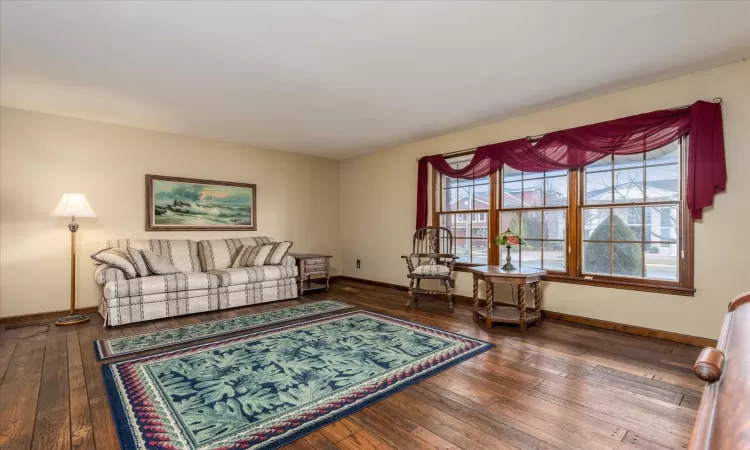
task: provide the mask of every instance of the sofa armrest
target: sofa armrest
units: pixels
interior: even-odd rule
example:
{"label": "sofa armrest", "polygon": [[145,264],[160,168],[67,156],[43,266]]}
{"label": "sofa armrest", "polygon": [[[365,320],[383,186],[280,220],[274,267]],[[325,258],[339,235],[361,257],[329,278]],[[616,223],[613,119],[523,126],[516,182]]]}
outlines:
{"label": "sofa armrest", "polygon": [[296,259],[292,256],[287,254],[283,257],[281,261],[281,265],[289,267],[293,267],[296,266]]}
{"label": "sofa armrest", "polygon": [[94,276],[95,280],[98,284],[102,286],[109,281],[119,281],[128,279],[124,271],[118,268],[113,267],[102,263],[102,264],[95,266]]}

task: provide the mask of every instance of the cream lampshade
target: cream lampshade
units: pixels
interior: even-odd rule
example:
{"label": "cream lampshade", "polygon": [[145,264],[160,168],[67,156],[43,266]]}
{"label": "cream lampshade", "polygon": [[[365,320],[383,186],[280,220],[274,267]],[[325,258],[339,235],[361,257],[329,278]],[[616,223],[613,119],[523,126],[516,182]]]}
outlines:
{"label": "cream lampshade", "polygon": [[76,314],[75,301],[75,234],[79,227],[75,221],[76,217],[96,217],[96,215],[83,194],[73,193],[65,193],[62,197],[55,209],[51,212],[50,216],[58,216],[71,217],[71,221],[68,226],[71,233],[71,281],[70,304],[70,314],[56,321],[56,325],[73,325],[89,321],[88,317],[84,315]]}
{"label": "cream lampshade", "polygon": [[83,194],[73,193],[65,193],[62,197],[55,209],[51,213],[52,216],[79,217],[96,217],[96,215]]}

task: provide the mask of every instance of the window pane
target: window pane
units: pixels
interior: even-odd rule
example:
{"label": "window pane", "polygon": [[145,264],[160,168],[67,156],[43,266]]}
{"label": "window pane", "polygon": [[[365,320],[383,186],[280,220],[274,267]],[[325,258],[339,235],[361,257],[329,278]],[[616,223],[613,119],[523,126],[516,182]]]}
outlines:
{"label": "window pane", "polygon": [[543,206],[544,196],[544,179],[540,179],[528,180],[524,179],[523,184],[523,195],[522,199],[524,207],[532,207]]}
{"label": "window pane", "polygon": [[613,208],[614,218],[614,222],[612,225],[613,241],[642,241],[642,207],[630,207],[628,208]]}
{"label": "window pane", "polygon": [[489,185],[485,184],[486,185],[478,185],[474,187],[474,205],[473,209],[489,209]]}
{"label": "window pane", "polygon": [[610,171],[612,167],[612,156],[607,156],[585,167],[585,172],[593,172]]}
{"label": "window pane", "polygon": [[646,277],[653,278],[671,280],[678,280],[678,255],[677,244],[647,244],[645,257],[646,265]]}
{"label": "window pane", "polygon": [[679,163],[679,141],[675,141],[661,148],[645,153],[645,162],[647,166],[651,166],[661,164]]}
{"label": "window pane", "polygon": [[520,212],[502,212],[500,215],[500,222],[501,224],[500,231],[503,232],[509,229],[515,233],[520,235]]}
{"label": "window pane", "polygon": [[613,274],[619,276],[642,277],[642,249],[641,244],[633,243],[613,243]]}
{"label": "window pane", "polygon": [[458,187],[458,210],[468,210],[473,209],[473,186],[467,186],[463,187]]}
{"label": "window pane", "polygon": [[585,273],[598,274],[610,274],[610,243],[600,243],[584,242],[584,265],[583,270]]}
{"label": "window pane", "polygon": [[447,188],[456,187],[458,183],[456,179],[450,177],[444,176],[443,179],[443,188]]}
{"label": "window pane", "polygon": [[522,188],[522,182],[516,182],[504,183],[503,187],[502,204],[504,208],[521,208]]}
{"label": "window pane", "polygon": [[678,164],[666,165],[646,168],[646,191],[647,201],[678,201],[680,197],[679,180],[680,172]]}
{"label": "window pane", "polygon": [[566,168],[561,170],[551,171],[545,172],[545,176],[548,178],[560,176],[567,176],[568,172]]}
{"label": "window pane", "polygon": [[644,202],[643,169],[639,167],[634,169],[616,170],[614,173],[614,203],[621,203]]}
{"label": "window pane", "polygon": [[474,180],[474,184],[476,185],[485,184],[489,184],[490,182],[490,178],[488,175],[487,177],[479,178]]}
{"label": "window pane", "polygon": [[453,211],[457,210],[457,200],[458,192],[456,188],[452,188],[448,189],[443,189],[443,202],[442,211]]}
{"label": "window pane", "polygon": [[641,168],[644,164],[644,156],[642,152],[641,154],[623,155],[615,155],[613,164],[615,169],[622,168]]}
{"label": "window pane", "polygon": [[531,180],[540,179],[544,177],[546,173],[542,172],[523,172],[523,179],[526,180]]}
{"label": "window pane", "polygon": [[542,239],[541,218],[541,211],[523,211],[521,214],[521,230],[520,234],[523,239]]}
{"label": "window pane", "polygon": [[455,255],[459,258],[457,262],[462,263],[467,263],[471,262],[471,252],[470,240],[463,237],[457,237],[455,240]]}
{"label": "window pane", "polygon": [[455,227],[452,231],[455,238],[463,238],[470,237],[471,228],[470,226],[471,224],[467,221],[468,215],[457,215],[455,219]]}
{"label": "window pane", "polygon": [[554,210],[552,211],[543,211],[544,219],[543,239],[558,239],[563,240],[565,239],[566,219],[566,210]]}
{"label": "window pane", "polygon": [[525,268],[533,268],[542,269],[542,241],[526,241],[524,245],[521,246],[521,266]]}
{"label": "window pane", "polygon": [[566,261],[565,256],[566,246],[564,241],[544,241],[543,263],[544,262],[543,268],[546,270],[561,271],[565,271]]}
{"label": "window pane", "polygon": [[503,166],[503,182],[516,182],[522,180],[522,172],[519,171],[508,166]]}
{"label": "window pane", "polygon": [[454,236],[455,238],[455,219],[454,215],[450,214],[444,214],[440,215],[440,226],[444,227],[449,229]]}
{"label": "window pane", "polygon": [[585,178],[585,203],[590,204],[613,203],[612,184],[612,173],[608,171],[606,172],[590,173],[586,173]]}
{"label": "window pane", "polygon": [[650,214],[650,223],[647,223],[647,232],[646,241],[663,241],[676,242],[678,239],[678,210],[677,206],[665,206],[661,207],[650,207],[646,208],[648,216]]}
{"label": "window pane", "polygon": [[560,206],[567,205],[568,201],[568,180],[567,176],[562,177],[546,178],[546,206]]}
{"label": "window pane", "polygon": [[471,262],[476,263],[482,263],[486,264],[487,262],[488,243],[486,239],[474,239],[471,241],[472,249],[472,258]]}
{"label": "window pane", "polygon": [[[487,238],[488,228],[488,224],[486,220],[486,214],[484,213],[477,213],[472,215],[472,237],[477,238]],[[481,220],[484,218],[485,220]]]}
{"label": "window pane", "polygon": [[610,217],[610,209],[604,208],[597,209],[584,209],[583,213],[584,217],[584,240],[602,240],[609,241],[611,236],[610,231],[609,219]]}

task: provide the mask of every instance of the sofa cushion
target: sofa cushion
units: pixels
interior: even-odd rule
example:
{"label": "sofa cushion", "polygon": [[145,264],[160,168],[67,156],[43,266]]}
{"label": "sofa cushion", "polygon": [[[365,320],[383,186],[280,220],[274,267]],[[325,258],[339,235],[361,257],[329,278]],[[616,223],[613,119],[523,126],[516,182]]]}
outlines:
{"label": "sofa cushion", "polygon": [[149,250],[159,255],[167,257],[174,266],[182,272],[199,272],[202,270],[198,254],[198,244],[196,241],[172,239],[152,240],[123,239],[107,241],[107,246],[125,249],[130,248]]}
{"label": "sofa cushion", "polygon": [[298,274],[297,266],[277,265],[272,266],[248,267],[218,269],[210,271],[208,273],[219,277],[219,282],[221,287],[266,281],[277,280],[296,277]]}
{"label": "sofa cushion", "polygon": [[131,260],[128,254],[125,250],[118,248],[110,248],[112,247],[98,251],[90,256],[94,260],[112,267],[115,267],[123,271],[128,278],[134,278],[138,276],[136,269]]}
{"label": "sofa cushion", "polygon": [[141,250],[130,247],[126,249],[127,252],[139,276],[143,277],[153,275],[153,274],[148,267],[141,251]]}
{"label": "sofa cushion", "polygon": [[280,265],[284,257],[292,245],[292,241],[286,241],[254,246],[243,246],[239,254],[234,260],[232,268],[243,267],[258,267],[266,265]]}
{"label": "sofa cushion", "polygon": [[167,258],[145,249],[143,249],[139,251],[148,267],[148,270],[154,274],[163,275],[175,274],[180,272]]}
{"label": "sofa cushion", "polygon": [[235,239],[202,240],[198,242],[198,246],[200,258],[200,263],[203,271],[227,268],[231,267],[234,260],[243,246],[249,247],[271,243],[272,239],[268,237],[247,237],[249,238]]}
{"label": "sofa cushion", "polygon": [[106,299],[160,293],[215,288],[219,287],[219,278],[217,275],[200,272],[189,272],[166,275],[156,275],[126,280],[115,280],[106,282],[103,289],[103,294]]}

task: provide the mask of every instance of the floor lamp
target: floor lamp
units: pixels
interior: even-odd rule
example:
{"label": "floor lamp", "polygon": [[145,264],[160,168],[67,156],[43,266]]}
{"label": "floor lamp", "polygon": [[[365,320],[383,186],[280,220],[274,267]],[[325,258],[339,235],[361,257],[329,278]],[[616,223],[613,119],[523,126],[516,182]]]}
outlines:
{"label": "floor lamp", "polygon": [[75,258],[76,244],[75,236],[79,226],[75,221],[77,217],[97,217],[83,194],[71,193],[66,193],[62,197],[56,208],[52,211],[51,216],[58,216],[71,217],[71,221],[68,226],[71,233],[71,271],[70,314],[55,321],[56,325],[74,325],[86,322],[90,319],[85,315],[76,314],[75,302],[76,298],[75,268],[76,256]]}

